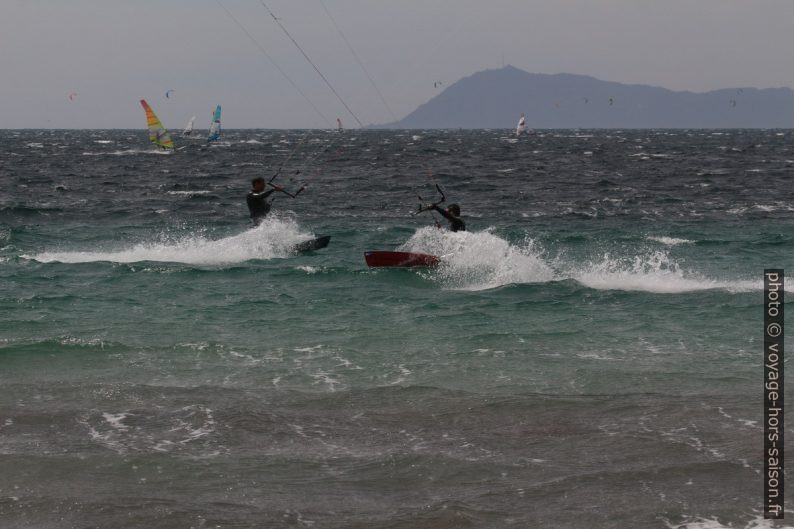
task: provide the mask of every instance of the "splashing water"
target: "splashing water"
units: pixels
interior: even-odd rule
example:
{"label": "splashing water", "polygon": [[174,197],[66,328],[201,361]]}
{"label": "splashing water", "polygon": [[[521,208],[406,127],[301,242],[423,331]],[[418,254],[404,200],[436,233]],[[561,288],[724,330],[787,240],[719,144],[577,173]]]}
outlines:
{"label": "splashing water", "polygon": [[511,284],[548,282],[554,280],[554,272],[544,261],[533,245],[532,241],[528,239],[525,247],[514,246],[489,231],[479,232],[451,232],[430,227],[426,227],[417,231],[399,250],[404,251],[433,254],[441,257],[441,265],[435,272],[436,277],[448,288],[467,290],[484,290]]}
{"label": "splashing water", "polygon": [[570,277],[590,288],[601,290],[643,291],[655,293],[679,293],[715,289],[722,289],[732,291],[747,291],[763,288],[759,281],[739,280],[729,281],[710,279],[697,272],[686,271],[664,251],[654,251],[648,254],[621,258],[605,254],[600,261],[587,263],[583,268],[570,271]]}
{"label": "splashing water", "polygon": [[257,227],[245,231],[239,234],[216,240],[212,240],[201,236],[189,236],[171,240],[167,239],[156,242],[147,242],[136,244],[130,248],[111,251],[44,252],[33,256],[22,256],[41,262],[84,263],[106,261],[120,263],[131,263],[145,261],[174,262],[197,265],[217,265],[237,263],[255,259],[283,258],[293,254],[295,245],[301,242],[313,238],[311,234],[300,230],[296,222],[275,217],[270,217]]}
{"label": "splashing water", "polygon": [[552,259],[529,238],[520,246],[513,245],[489,231],[479,232],[454,232],[427,227],[417,231],[399,250],[436,255],[441,258],[441,264],[432,274],[447,288],[472,291],[490,289],[510,284],[544,283],[571,279],[589,288],[600,290],[640,291],[661,294],[671,294],[718,289],[733,292],[745,292],[763,289],[763,283],[757,280],[729,279],[722,280],[710,278],[698,272],[685,269],[664,250],[623,257],[606,254],[600,259],[584,263],[568,261],[562,255]]}

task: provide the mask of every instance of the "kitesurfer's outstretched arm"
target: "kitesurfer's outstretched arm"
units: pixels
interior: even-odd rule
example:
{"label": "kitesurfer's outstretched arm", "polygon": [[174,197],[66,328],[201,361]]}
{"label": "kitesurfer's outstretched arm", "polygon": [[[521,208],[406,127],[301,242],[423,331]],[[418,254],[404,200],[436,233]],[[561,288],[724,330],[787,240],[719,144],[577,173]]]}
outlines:
{"label": "kitesurfer's outstretched arm", "polygon": [[432,208],[439,213],[450,222],[450,230],[454,232],[461,231],[466,231],[466,227],[464,222],[460,217],[460,208],[455,204],[451,204],[446,210],[441,208],[433,203]]}
{"label": "kitesurfer's outstretched arm", "polygon": [[272,194],[277,191],[286,193],[281,187],[271,184],[273,189],[266,189],[266,184],[264,178],[259,177],[252,179],[252,188],[246,196],[246,200],[251,217],[255,224],[259,224],[264,217],[270,212],[271,205],[266,199]]}
{"label": "kitesurfer's outstretched arm", "polygon": [[257,192],[251,191],[250,194],[251,197],[257,199],[262,199],[266,198],[276,191],[280,191],[282,189],[274,187],[273,189],[265,190],[267,191]]}

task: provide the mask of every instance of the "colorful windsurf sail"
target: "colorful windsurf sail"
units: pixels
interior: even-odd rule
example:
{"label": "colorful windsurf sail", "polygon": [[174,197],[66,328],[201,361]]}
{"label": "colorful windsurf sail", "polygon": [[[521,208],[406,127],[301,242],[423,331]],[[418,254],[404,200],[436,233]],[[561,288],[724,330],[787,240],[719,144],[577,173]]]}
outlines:
{"label": "colorful windsurf sail", "polygon": [[207,141],[210,142],[214,141],[220,138],[221,132],[221,106],[218,104],[213,115],[213,116]]}
{"label": "colorful windsurf sail", "polygon": [[161,148],[167,150],[174,150],[174,144],[169,134],[151,108],[145,100],[139,100],[146,113],[150,141]]}

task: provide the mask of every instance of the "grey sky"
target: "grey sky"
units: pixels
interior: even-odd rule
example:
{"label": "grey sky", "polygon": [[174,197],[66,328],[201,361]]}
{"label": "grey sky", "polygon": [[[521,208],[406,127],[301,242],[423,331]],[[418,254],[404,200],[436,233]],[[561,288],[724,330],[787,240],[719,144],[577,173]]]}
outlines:
{"label": "grey sky", "polygon": [[[698,91],[737,86],[776,87],[794,85],[794,3],[789,0],[398,0],[324,0],[399,119],[461,77],[506,63],[531,72],[588,74],[602,79]],[[142,128],[144,118],[138,100],[145,97],[168,128],[180,129],[192,115],[198,115],[197,126],[207,128],[214,105],[221,103],[225,128],[328,127],[213,0],[1,0],[0,13],[0,127]],[[265,0],[365,124],[393,121],[353,58],[317,0]],[[339,117],[348,128],[355,122],[256,0],[221,0],[332,123]],[[164,98],[167,89],[175,89],[172,99]],[[441,81],[445,86],[435,89],[433,81]],[[72,91],[78,94],[72,102],[67,97]]]}

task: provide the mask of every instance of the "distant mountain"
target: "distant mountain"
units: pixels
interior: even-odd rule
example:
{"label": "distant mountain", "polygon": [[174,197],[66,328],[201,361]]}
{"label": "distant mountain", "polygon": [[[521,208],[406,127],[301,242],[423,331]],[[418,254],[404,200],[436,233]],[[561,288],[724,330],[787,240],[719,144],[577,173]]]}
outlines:
{"label": "distant mountain", "polygon": [[761,89],[751,88],[731,88],[702,93],[675,91],[657,87],[602,81],[588,76],[567,74],[550,75],[529,73],[511,66],[479,72],[458,81],[399,121],[375,126],[381,128],[514,128],[521,113],[525,113],[528,128],[794,128],[794,91],[788,88]]}

